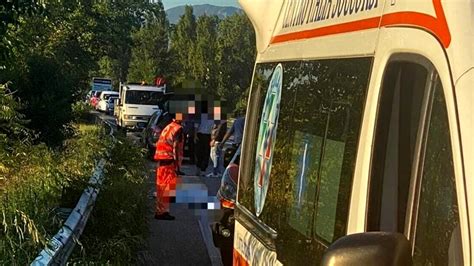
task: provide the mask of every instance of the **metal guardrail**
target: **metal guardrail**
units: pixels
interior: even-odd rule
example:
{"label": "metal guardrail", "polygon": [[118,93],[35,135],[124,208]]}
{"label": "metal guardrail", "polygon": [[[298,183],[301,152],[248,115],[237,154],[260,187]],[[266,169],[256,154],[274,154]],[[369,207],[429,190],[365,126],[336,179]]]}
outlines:
{"label": "metal guardrail", "polygon": [[[89,182],[89,186],[85,189],[75,207],[67,219],[63,226],[58,232],[48,243],[45,249],[43,249],[33,262],[30,264],[34,266],[53,265],[65,265],[85,227],[94,206],[104,178],[104,174],[103,170],[107,159],[101,159],[97,165]],[[110,127],[110,135],[115,143],[116,139],[113,135],[113,125],[107,121],[103,120],[100,121]],[[111,153],[107,152],[107,157],[109,157]]]}

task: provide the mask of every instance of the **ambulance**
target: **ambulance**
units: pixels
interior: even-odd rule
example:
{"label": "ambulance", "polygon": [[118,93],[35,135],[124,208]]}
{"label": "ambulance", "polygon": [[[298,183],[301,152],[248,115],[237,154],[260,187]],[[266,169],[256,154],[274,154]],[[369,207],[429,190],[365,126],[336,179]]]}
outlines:
{"label": "ambulance", "polygon": [[235,217],[233,265],[473,265],[474,189],[474,1],[463,0],[239,0],[256,31],[257,55],[248,106],[242,151]]}

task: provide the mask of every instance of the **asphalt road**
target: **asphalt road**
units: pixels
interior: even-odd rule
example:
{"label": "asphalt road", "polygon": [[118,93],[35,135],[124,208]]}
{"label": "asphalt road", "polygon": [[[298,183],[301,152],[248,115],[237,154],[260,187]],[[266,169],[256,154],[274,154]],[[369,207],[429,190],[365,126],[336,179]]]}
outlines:
{"label": "asphalt road", "polygon": [[[198,177],[194,175],[196,169],[194,165],[184,165],[182,170],[187,175],[180,178],[180,184],[177,189],[176,203],[171,205],[170,212],[177,220],[171,221],[154,220],[154,208],[155,200],[153,196],[155,189],[155,171],[156,163],[149,161],[147,165],[149,173],[148,177],[149,195],[144,195],[148,200],[150,208],[147,215],[148,219],[149,234],[148,241],[148,249],[139,253],[139,260],[145,265],[222,265],[219,251],[214,246],[212,242],[212,236],[209,225],[219,217],[219,210],[207,210],[205,207],[213,208],[216,201],[215,196],[220,183],[220,178],[216,178]],[[140,146],[140,133],[132,132],[128,132],[127,137]],[[114,117],[99,113],[97,115],[111,122],[115,123]]]}

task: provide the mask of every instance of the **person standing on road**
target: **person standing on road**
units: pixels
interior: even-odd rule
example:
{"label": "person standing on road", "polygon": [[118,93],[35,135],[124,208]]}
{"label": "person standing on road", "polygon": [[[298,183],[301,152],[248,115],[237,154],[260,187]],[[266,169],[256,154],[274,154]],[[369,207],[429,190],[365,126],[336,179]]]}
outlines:
{"label": "person standing on road", "polygon": [[195,137],[195,141],[196,145],[195,146],[197,165],[198,170],[200,170],[200,175],[204,175],[208,165],[209,164],[210,150],[211,132],[214,124],[213,120],[208,118],[208,113],[202,113],[201,116],[200,123],[196,124]]}
{"label": "person standing on road", "polygon": [[163,129],[158,140],[156,149],[155,158],[158,162],[156,172],[156,190],[157,192],[155,214],[155,219],[164,220],[175,220],[174,216],[170,215],[169,208],[170,198],[175,196],[177,177],[177,172],[179,172],[183,156],[183,144],[184,138],[183,133],[183,129],[181,125],[182,118],[182,114],[177,114],[175,119]]}
{"label": "person standing on road", "polygon": [[191,164],[195,164],[195,145],[194,141],[195,133],[194,123],[195,125],[194,119],[190,116],[189,115],[187,119],[183,121],[182,126],[183,124],[183,129],[185,141],[184,142],[186,147],[187,145],[188,149],[188,150],[186,154],[189,158],[189,163]]}
{"label": "person standing on road", "polygon": [[231,137],[229,136],[233,136],[233,142],[231,152],[226,151],[224,161],[226,161],[225,157],[226,158],[232,158],[240,145],[242,141],[245,123],[245,116],[239,116],[234,122],[231,128],[228,130],[223,139],[219,144],[219,148],[222,150],[226,141]]}
{"label": "person standing on road", "polygon": [[218,121],[214,126],[211,133],[210,152],[210,156],[211,160],[213,163],[213,172],[206,176],[211,177],[218,177],[220,173],[220,169],[222,164],[223,166],[222,159],[222,150],[218,144],[222,141],[227,129],[227,123],[224,121]]}

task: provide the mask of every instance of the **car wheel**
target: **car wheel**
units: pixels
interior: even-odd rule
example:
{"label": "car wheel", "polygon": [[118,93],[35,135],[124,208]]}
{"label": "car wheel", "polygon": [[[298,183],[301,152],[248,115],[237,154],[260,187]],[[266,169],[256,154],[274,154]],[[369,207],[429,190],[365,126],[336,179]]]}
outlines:
{"label": "car wheel", "polygon": [[127,129],[124,125],[123,127],[123,122],[122,119],[120,124],[121,126],[120,127],[122,132],[126,134],[127,133]]}
{"label": "car wheel", "polygon": [[123,126],[123,122],[122,120],[118,120],[117,123],[117,131],[120,133],[124,133],[126,134],[125,128]]}

